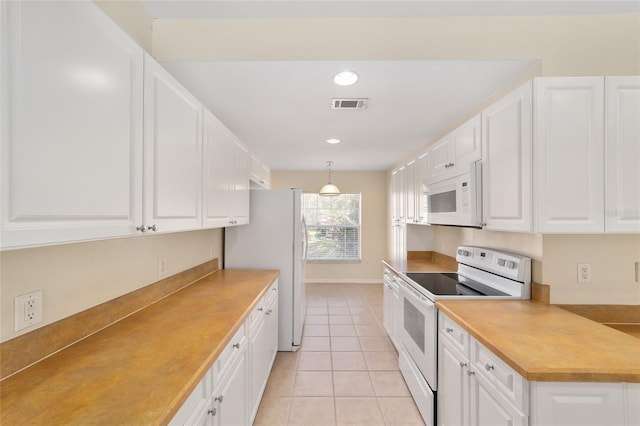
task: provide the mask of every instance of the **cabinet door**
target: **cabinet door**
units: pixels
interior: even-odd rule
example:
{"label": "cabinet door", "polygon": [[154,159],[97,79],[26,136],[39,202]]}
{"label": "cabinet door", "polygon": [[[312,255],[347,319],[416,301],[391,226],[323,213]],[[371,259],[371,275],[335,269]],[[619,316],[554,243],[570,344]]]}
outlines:
{"label": "cabinet door", "polygon": [[406,225],[403,223],[395,223],[392,228],[392,257],[394,261],[405,261],[407,256],[406,243],[405,236],[406,238]]}
{"label": "cabinet door", "polygon": [[168,424],[174,426],[183,425],[209,425],[212,419],[211,412],[212,403],[211,392],[211,373],[207,372],[203,378],[193,391],[173,418]]}
{"label": "cabinet door", "polygon": [[415,199],[416,163],[415,161],[410,161],[412,162],[408,163],[405,169],[406,177],[405,175],[406,183],[405,188],[406,210],[405,219],[407,223],[414,223],[416,220],[416,204]]}
{"label": "cabinet door", "polygon": [[443,426],[460,426],[468,423],[468,398],[467,391],[469,382],[467,372],[468,360],[454,347],[448,342],[446,337],[441,332],[438,347],[438,425]]}
{"label": "cabinet door", "polygon": [[640,162],[640,76],[633,77],[606,77],[606,228],[606,232],[627,233],[640,233]]}
{"label": "cabinet door", "polygon": [[243,426],[248,424],[247,393],[247,386],[246,382],[247,378],[247,353],[246,345],[234,363],[228,376],[222,380],[219,390],[213,394],[216,405],[216,414],[214,418],[214,424],[220,426]]}
{"label": "cabinet door", "polygon": [[483,123],[483,162],[482,166],[483,190],[483,219],[486,229],[495,230],[533,232],[532,208],[532,83],[529,82],[490,107],[482,113]]}
{"label": "cabinet door", "polygon": [[452,166],[453,150],[453,144],[452,135],[450,134],[432,145],[429,150],[430,166],[430,177],[435,177],[447,173]]}
{"label": "cabinet door", "polygon": [[640,383],[625,383],[626,389],[625,395],[626,399],[625,404],[626,404],[625,415],[627,420],[626,425],[632,426],[633,425],[640,425],[640,404],[637,402],[640,401]]}
{"label": "cabinet door", "polygon": [[145,55],[145,139],[144,147],[145,167],[144,224],[148,226],[157,225],[160,232],[199,229],[202,225],[201,189],[202,175],[202,104],[194,97],[163,68],[149,56]]}
{"label": "cabinet door", "polygon": [[624,383],[570,383],[548,382],[534,382],[532,386],[532,419],[532,425],[544,425],[553,426],[576,425],[587,426],[594,425],[625,425],[624,412]]}
{"label": "cabinet door", "polygon": [[406,167],[403,166],[397,171],[395,183],[396,185],[395,193],[396,195],[394,200],[395,202],[395,208],[397,221],[402,223],[406,222]]}
{"label": "cabinet door", "polygon": [[481,144],[481,115],[478,114],[452,132],[451,140],[453,155],[452,161],[455,167],[459,165],[463,166],[471,162],[479,161],[482,157]]}
{"label": "cabinet door", "polygon": [[391,292],[391,296],[392,300],[391,305],[391,340],[396,348],[396,350],[400,350],[400,326],[401,304],[400,291],[399,286],[394,278],[394,283],[392,283]]}
{"label": "cabinet door", "polygon": [[392,324],[393,302],[393,297],[391,287],[391,279],[390,274],[387,279],[387,271],[385,271],[385,275],[383,281],[383,325],[385,330],[389,336],[392,336]]}
{"label": "cabinet door", "polygon": [[534,143],[536,155],[537,211],[538,231],[545,233],[604,233],[604,166],[603,162],[604,148],[604,77],[554,77],[534,79]]}
{"label": "cabinet door", "polygon": [[143,51],[91,2],[1,2],[1,30],[2,72],[1,159],[1,248],[10,248],[131,235],[142,222],[142,110]]}
{"label": "cabinet door", "polygon": [[250,419],[253,420],[257,412],[264,387],[265,387],[268,374],[267,369],[267,340],[269,336],[266,326],[266,316],[264,311],[261,311],[261,317],[249,337],[249,357],[250,363],[249,386],[249,409]]}
{"label": "cabinet door", "polygon": [[416,184],[415,183],[417,223],[427,223],[427,199],[422,181],[430,176],[430,162],[429,153],[427,152],[418,157],[417,163]]}
{"label": "cabinet door", "polygon": [[249,204],[250,200],[249,185],[249,154],[246,148],[241,145],[238,141],[234,141],[234,154],[232,178],[233,186],[232,199],[230,215],[233,219],[234,225],[249,224]]}
{"label": "cabinet door", "polygon": [[[488,426],[528,426],[528,417],[504,400],[497,389],[487,380],[477,373],[473,373],[469,382],[469,420],[471,425]],[[568,424],[581,424],[579,423],[565,423]]]}
{"label": "cabinet door", "polygon": [[232,187],[231,176],[233,164],[234,148],[233,137],[226,127],[209,111],[205,109],[204,113],[203,182],[203,226],[208,228],[229,226],[230,205],[232,201]]}

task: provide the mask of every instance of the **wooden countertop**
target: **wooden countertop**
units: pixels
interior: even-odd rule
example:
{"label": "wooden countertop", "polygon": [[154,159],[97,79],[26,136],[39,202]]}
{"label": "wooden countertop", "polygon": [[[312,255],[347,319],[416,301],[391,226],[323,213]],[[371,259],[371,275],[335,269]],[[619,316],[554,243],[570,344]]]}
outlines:
{"label": "wooden countertop", "polygon": [[529,381],[596,382],[627,382],[640,383],[640,340],[624,333],[553,306],[527,301],[473,300],[444,300],[437,303],[438,308],[454,320],[474,337]]}
{"label": "wooden countertop", "polygon": [[278,271],[264,270],[220,270],[59,352],[0,382],[1,425],[47,424],[161,424],[168,423],[216,359],[262,295],[278,276]]}

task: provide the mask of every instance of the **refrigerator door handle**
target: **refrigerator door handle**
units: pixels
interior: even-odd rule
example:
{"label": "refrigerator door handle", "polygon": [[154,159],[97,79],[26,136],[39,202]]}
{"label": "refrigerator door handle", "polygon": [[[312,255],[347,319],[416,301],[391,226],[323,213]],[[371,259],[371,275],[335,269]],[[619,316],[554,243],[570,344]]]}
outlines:
{"label": "refrigerator door handle", "polygon": [[307,251],[308,247],[307,230],[306,221],[303,215],[302,220],[302,251],[303,249],[302,255],[302,259],[303,263],[305,263],[307,259]]}

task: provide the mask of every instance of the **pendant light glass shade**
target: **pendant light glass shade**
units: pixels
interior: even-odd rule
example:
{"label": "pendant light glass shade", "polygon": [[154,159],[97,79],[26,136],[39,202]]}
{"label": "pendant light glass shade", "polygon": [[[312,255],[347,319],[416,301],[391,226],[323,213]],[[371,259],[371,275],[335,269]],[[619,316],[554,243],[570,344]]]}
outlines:
{"label": "pendant light glass shade", "polygon": [[319,194],[319,195],[324,196],[336,196],[340,194],[340,191],[338,187],[331,182],[331,166],[333,162],[334,161],[327,161],[327,167],[329,171],[329,182],[320,189]]}

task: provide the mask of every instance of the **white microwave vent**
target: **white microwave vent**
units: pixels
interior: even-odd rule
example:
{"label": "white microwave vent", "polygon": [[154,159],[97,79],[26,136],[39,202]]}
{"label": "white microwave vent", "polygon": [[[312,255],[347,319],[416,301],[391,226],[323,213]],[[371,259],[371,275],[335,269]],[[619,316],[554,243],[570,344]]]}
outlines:
{"label": "white microwave vent", "polygon": [[338,99],[334,98],[332,101],[331,108],[334,109],[362,110],[366,109],[368,98],[355,98],[343,99],[345,98]]}

